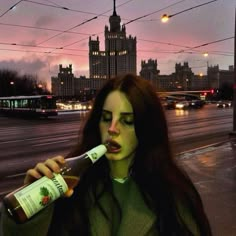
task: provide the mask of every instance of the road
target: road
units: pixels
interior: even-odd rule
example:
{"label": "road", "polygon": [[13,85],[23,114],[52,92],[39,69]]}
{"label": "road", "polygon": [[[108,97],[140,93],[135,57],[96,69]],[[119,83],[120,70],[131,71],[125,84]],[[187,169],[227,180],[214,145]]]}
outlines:
{"label": "road", "polygon": [[[41,119],[33,120],[9,118],[0,116],[0,196],[6,194],[6,192],[11,191],[22,184],[23,173],[29,168],[33,166],[37,163],[55,155],[64,155],[75,146],[81,130],[86,113],[72,113],[74,114],[62,113],[58,117],[47,119]],[[226,109],[217,109],[214,104],[206,105],[203,109],[195,110],[167,110],[166,113],[169,126],[170,137],[173,142],[173,150],[178,153],[209,144],[224,140],[232,129],[232,121],[233,113],[232,108]]]}

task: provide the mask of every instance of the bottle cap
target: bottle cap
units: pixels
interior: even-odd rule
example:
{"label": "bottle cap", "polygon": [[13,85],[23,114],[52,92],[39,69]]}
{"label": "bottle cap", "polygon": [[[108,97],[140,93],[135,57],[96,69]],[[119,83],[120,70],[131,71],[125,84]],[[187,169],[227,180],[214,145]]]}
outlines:
{"label": "bottle cap", "polygon": [[89,157],[93,163],[94,163],[107,152],[107,149],[105,145],[102,144],[92,149],[85,153],[89,156]]}

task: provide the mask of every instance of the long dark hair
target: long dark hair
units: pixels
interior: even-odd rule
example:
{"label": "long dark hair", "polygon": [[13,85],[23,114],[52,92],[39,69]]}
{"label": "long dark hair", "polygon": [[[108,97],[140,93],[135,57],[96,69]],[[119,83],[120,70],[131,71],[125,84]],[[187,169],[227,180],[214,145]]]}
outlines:
{"label": "long dark hair", "polygon": [[[158,217],[158,221],[156,226],[161,235],[192,235],[186,222],[181,217],[181,212],[177,205],[183,205],[188,211],[196,225],[200,234],[206,236],[211,234],[209,223],[199,194],[187,174],[176,164],[172,153],[168,135],[168,128],[165,114],[160,101],[153,87],[144,79],[128,73],[127,75],[110,79],[99,92],[94,101],[93,107],[84,126],[82,138],[78,143],[75,149],[68,156],[72,156],[80,154],[101,143],[101,139],[99,129],[99,122],[101,117],[103,105],[107,96],[111,91],[118,90],[124,93],[127,97],[133,108],[134,114],[135,130],[139,145],[134,159],[130,169],[131,176],[141,191],[148,207],[152,209]],[[112,192],[111,181],[109,177],[109,167],[108,162],[105,157],[90,168],[90,169],[82,178],[72,197],[68,199],[63,199],[57,202],[50,232],[56,232],[59,225],[64,225],[72,235],[81,233],[81,235],[89,235],[88,205],[97,203],[103,192],[108,191]],[[90,193],[92,192],[93,198],[89,198]]]}

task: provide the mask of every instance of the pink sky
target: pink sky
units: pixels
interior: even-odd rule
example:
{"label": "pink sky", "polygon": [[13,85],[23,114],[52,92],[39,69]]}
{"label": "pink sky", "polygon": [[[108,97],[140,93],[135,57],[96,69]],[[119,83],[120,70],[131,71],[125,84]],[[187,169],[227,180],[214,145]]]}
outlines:
{"label": "pink sky", "polygon": [[[100,50],[104,50],[104,27],[109,24],[109,17],[113,11],[113,0],[66,0],[22,0],[3,0],[0,7],[0,69],[12,69],[22,73],[37,75],[40,80],[47,81],[50,88],[50,78],[57,75],[59,63],[65,66],[73,63],[73,71],[76,76],[84,75],[89,76],[88,42],[89,36],[95,34],[94,39],[98,34],[100,41]],[[192,53],[177,53],[185,47],[193,47],[223,39],[234,37],[234,29],[236,0],[219,0],[198,8],[182,13],[171,18],[167,24],[160,23],[160,17],[164,14],[173,14],[210,1],[209,0],[116,0],[117,7],[116,11],[124,23],[145,15],[150,15],[126,25],[127,36],[137,36],[137,73],[139,73],[141,60],[156,59],[161,74],[169,74],[175,71],[175,63],[188,62],[194,73],[206,72],[206,65],[219,65],[221,69],[226,69],[234,63],[234,39],[230,39],[198,48]],[[80,26],[76,26],[96,16],[98,18]],[[202,53],[207,51],[210,55],[206,58],[202,57]],[[8,11],[8,9],[18,2],[14,9]],[[74,33],[64,32],[70,30]],[[62,9],[63,6],[70,10]],[[55,49],[61,47],[65,49]]]}

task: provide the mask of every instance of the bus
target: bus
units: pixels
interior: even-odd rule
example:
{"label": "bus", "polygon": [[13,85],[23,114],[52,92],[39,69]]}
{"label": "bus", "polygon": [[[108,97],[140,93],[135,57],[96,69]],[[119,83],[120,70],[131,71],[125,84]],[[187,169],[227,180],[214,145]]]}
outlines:
{"label": "bus", "polygon": [[55,97],[51,95],[37,95],[33,96],[18,96],[4,97],[0,97],[0,112],[7,115],[22,115],[26,116],[43,117],[56,116],[59,114],[58,113],[56,105],[56,97]]}

